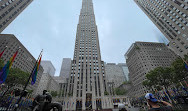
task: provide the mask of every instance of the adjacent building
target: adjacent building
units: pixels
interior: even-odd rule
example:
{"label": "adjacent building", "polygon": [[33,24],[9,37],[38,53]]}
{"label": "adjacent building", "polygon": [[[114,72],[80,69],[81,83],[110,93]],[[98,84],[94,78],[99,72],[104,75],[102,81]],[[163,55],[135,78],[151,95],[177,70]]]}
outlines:
{"label": "adjacent building", "polygon": [[16,18],[26,7],[34,0],[0,0],[0,33]]}
{"label": "adjacent building", "polygon": [[[104,97],[104,92],[107,91],[106,80],[106,76],[104,68],[104,63],[101,59],[99,43],[97,27],[95,20],[95,18],[92,0],[83,0],[82,3],[82,7],[79,18],[79,22],[77,27],[77,31],[75,45],[74,55],[73,59],[71,63],[71,71],[69,77],[67,94],[67,98],[64,99],[65,107],[64,105],[64,110],[81,110],[100,109],[104,109],[112,106],[109,101],[111,100]],[[108,101],[107,104],[103,104],[104,101]]]}
{"label": "adjacent building", "polygon": [[50,62],[52,61],[41,61],[41,66],[44,67],[44,71],[41,78],[37,91],[37,94],[42,94],[43,90],[48,90],[49,92],[53,91],[57,91],[59,94],[60,88],[60,86],[58,82],[54,79],[55,69],[52,63]]}
{"label": "adjacent building", "polygon": [[134,0],[137,4],[145,13],[159,29],[170,42],[169,41],[169,46],[172,47],[176,54],[182,56],[180,57],[184,57],[184,55],[188,54],[188,4],[187,6],[188,1],[186,0]]}
{"label": "adjacent building", "polygon": [[116,65],[115,63],[109,63],[105,64],[105,70],[108,83],[109,82],[114,84],[113,87],[117,88],[118,87],[122,84],[124,84],[122,83],[126,81],[126,80],[123,69],[120,65]]}
{"label": "adjacent building", "polygon": [[129,94],[129,96],[135,97],[139,97],[144,95],[144,94],[148,92],[144,86],[143,87],[142,83],[145,79],[145,75],[150,71],[157,67],[169,67],[173,61],[177,58],[177,55],[164,44],[162,43],[144,42],[136,42],[132,44],[132,45],[129,49],[125,55],[126,59],[126,61],[129,71],[130,76],[129,74],[130,81],[131,81],[133,86]]}
{"label": "adjacent building", "polygon": [[118,63],[117,65],[121,67],[122,67],[123,71],[126,81],[129,81],[129,71],[127,66],[126,63]]}
{"label": "adjacent building", "polygon": [[[32,55],[23,45],[14,35],[8,34],[0,34],[0,52],[2,52],[5,48],[6,47],[7,47],[3,55],[2,54],[2,58],[5,64],[7,63],[16,51],[20,48],[21,48],[18,53],[12,66],[12,68],[17,68],[21,69],[21,70],[26,72],[31,73],[33,69],[36,62],[36,60]],[[32,89],[33,90],[33,94],[37,93],[36,92],[36,90],[39,84],[39,82],[41,78],[43,71],[43,67],[40,67],[40,70],[38,71],[36,83],[34,85],[30,85],[29,84],[28,89]]]}
{"label": "adjacent building", "polygon": [[70,73],[71,69],[71,58],[63,58],[62,66],[61,67],[60,76],[64,78],[69,78]]}
{"label": "adjacent building", "polygon": [[43,61],[45,60],[41,61],[41,64],[44,70],[43,74],[44,73],[47,73],[51,75],[52,76],[54,76],[56,70],[51,61]]}

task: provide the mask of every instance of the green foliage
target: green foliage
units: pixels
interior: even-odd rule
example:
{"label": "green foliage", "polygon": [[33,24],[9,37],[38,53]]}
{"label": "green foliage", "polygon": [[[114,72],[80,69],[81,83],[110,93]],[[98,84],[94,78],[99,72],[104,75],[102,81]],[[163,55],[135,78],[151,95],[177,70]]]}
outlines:
{"label": "green foliage", "polygon": [[124,81],[122,84],[126,85],[131,84],[133,84],[129,81]]}
{"label": "green foliage", "polygon": [[105,90],[104,95],[108,95],[110,94],[106,91]]}
{"label": "green foliage", "polygon": [[156,69],[150,71],[146,76],[146,80],[144,82],[143,80],[143,85],[147,87],[148,88],[154,87],[155,88],[160,89],[164,86],[166,88],[171,85],[171,82],[173,78],[172,75],[173,75],[173,71],[172,68],[166,67],[159,67],[155,68]]}
{"label": "green foliage", "polygon": [[20,86],[24,86],[28,79],[29,75],[29,73],[27,73],[17,68],[11,68],[8,75],[6,80],[5,83],[8,87]]}
{"label": "green foliage", "polygon": [[115,88],[115,90],[114,90],[116,95],[125,95],[127,91],[125,89],[119,88]]}
{"label": "green foliage", "polygon": [[51,91],[51,93],[52,97],[56,97],[58,95],[57,91]]}
{"label": "green foliage", "polygon": [[[170,67],[158,67],[153,70],[152,70],[146,75],[146,79],[147,80],[143,81],[143,84],[146,88],[151,89],[151,87],[157,88],[159,90],[164,86],[166,88],[173,83],[178,86],[179,81],[181,81],[186,77],[188,76],[188,72],[186,68],[185,67],[184,61],[180,58],[177,58],[171,65]],[[184,60],[188,61],[188,56],[185,56]]]}
{"label": "green foliage", "polygon": [[[173,83],[177,83],[182,80],[187,76],[188,76],[188,72],[186,68],[185,67],[184,61],[180,58],[177,58],[172,64],[171,66],[173,70],[174,74],[173,75]],[[187,59],[186,57],[185,60]]]}
{"label": "green foliage", "polygon": [[69,98],[70,96],[74,96],[73,95],[72,93],[68,93]]}
{"label": "green foliage", "polygon": [[0,60],[0,70],[3,68],[4,64],[3,60],[1,58]]}
{"label": "green foliage", "polygon": [[29,90],[28,88],[27,92],[28,90],[28,94],[32,94],[33,90]]}
{"label": "green foliage", "polygon": [[138,46],[134,47],[138,50],[140,49]]}

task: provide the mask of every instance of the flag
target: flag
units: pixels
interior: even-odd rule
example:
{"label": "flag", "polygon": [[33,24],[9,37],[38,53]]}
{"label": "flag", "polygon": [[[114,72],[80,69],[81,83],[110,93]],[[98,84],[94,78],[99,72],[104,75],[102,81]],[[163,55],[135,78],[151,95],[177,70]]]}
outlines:
{"label": "flag", "polygon": [[185,67],[188,71],[188,67],[186,63],[183,64],[185,64]]}
{"label": "flag", "polygon": [[185,79],[184,81],[185,83],[188,88],[188,85]]}
{"label": "flag", "polygon": [[13,63],[18,53],[18,49],[16,52],[7,63],[3,68],[2,70],[1,68],[0,75],[0,84],[4,83],[8,75],[9,71],[10,70]]}
{"label": "flag", "polygon": [[40,66],[42,55],[41,55],[40,59],[39,59],[37,64],[36,65],[32,74],[32,79],[31,83],[32,85],[35,84],[37,76],[38,71],[40,68]]}
{"label": "flag", "polygon": [[5,50],[5,48],[0,54],[0,59],[3,54]]}

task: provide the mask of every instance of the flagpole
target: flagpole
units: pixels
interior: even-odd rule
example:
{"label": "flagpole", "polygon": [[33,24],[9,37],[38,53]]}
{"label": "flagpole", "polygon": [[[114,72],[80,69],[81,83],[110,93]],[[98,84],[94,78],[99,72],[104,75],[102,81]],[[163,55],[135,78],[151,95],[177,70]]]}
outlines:
{"label": "flagpole", "polygon": [[21,100],[23,96],[23,93],[26,89],[32,76],[34,70],[36,65],[37,65],[39,59],[42,55],[43,50],[42,50],[38,58],[35,63],[34,67],[28,79],[26,84],[25,85],[23,89],[20,97],[16,103],[15,106],[16,104],[16,109],[15,107],[14,111],[17,111],[18,106],[19,108],[19,103]]}

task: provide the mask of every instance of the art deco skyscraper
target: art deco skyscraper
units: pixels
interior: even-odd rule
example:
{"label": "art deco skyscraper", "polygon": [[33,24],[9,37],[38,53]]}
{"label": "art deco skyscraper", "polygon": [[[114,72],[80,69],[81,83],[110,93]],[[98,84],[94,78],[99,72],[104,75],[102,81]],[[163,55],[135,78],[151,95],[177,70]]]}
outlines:
{"label": "art deco skyscraper", "polygon": [[69,78],[67,94],[68,99],[72,101],[67,101],[67,104],[71,104],[73,109],[71,110],[75,110],[82,109],[82,110],[89,109],[103,108],[102,102],[104,97],[104,93],[107,89],[106,84],[106,79],[104,67],[104,63],[101,59],[99,44],[98,34],[97,27],[95,22],[95,18],[92,0],[83,0],[82,3],[82,7],[81,12],[79,18],[79,22],[77,28],[76,40],[75,45],[74,56],[72,62],[72,67]]}
{"label": "art deco skyscraper", "polygon": [[135,0],[135,1],[138,5],[152,21],[160,30],[164,35],[170,42],[169,44],[171,48],[175,51],[175,53],[181,56],[182,57],[186,54],[188,54],[188,1],[186,0]]}
{"label": "art deco skyscraper", "polygon": [[0,33],[16,18],[26,7],[34,0],[0,0]]}

